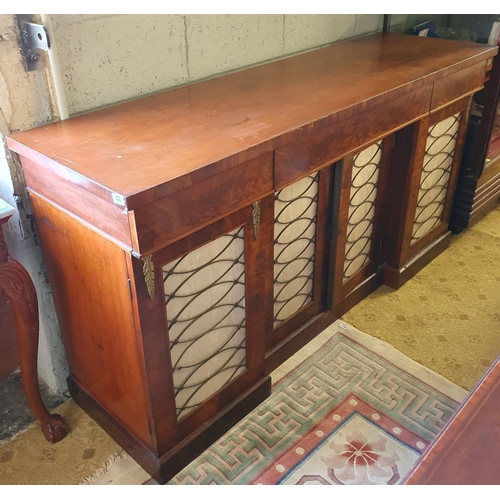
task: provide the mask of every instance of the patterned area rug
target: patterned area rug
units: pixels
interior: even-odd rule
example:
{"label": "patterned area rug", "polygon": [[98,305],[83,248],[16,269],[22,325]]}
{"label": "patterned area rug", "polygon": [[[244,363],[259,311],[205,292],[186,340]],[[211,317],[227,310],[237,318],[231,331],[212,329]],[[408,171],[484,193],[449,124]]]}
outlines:
{"label": "patterned area rug", "polygon": [[[169,482],[175,485],[202,484],[300,484],[349,485],[398,484],[457,408],[467,392],[402,355],[390,346],[363,333],[344,323],[337,322],[273,373],[273,391],[270,397]],[[140,478],[140,467],[127,457],[86,480],[86,484],[130,484]],[[143,484],[158,484],[144,475]]]}

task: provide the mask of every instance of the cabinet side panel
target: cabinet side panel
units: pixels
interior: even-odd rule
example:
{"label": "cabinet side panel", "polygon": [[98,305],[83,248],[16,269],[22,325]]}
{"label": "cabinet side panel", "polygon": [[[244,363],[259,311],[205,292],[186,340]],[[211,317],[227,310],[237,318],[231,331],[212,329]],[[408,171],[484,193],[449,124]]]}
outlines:
{"label": "cabinet side panel", "polygon": [[87,393],[143,443],[150,446],[146,400],[128,282],[126,262],[127,254],[118,247],[37,196],[32,195],[32,201],[57,312],[71,375]]}

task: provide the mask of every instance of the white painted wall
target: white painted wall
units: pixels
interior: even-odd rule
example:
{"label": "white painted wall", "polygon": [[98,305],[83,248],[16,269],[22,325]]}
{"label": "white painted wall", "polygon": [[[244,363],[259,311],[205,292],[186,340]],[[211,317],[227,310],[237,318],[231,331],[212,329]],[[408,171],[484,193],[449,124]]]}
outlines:
{"label": "white painted wall", "polygon": [[[194,15],[92,15],[51,15],[53,35],[57,45],[64,91],[70,115],[181,85],[315,48],[343,39],[382,29],[383,15]],[[0,132],[4,136],[12,131],[28,129],[53,120],[51,86],[43,71],[26,73],[23,68],[16,42],[16,32],[11,14],[0,14]],[[9,225],[7,239],[12,255],[25,265],[35,281],[40,301],[41,325],[39,367],[40,377],[54,390],[61,392],[65,387],[67,369],[49,289],[44,278],[44,269],[39,250],[31,238],[23,238],[19,225],[19,217],[15,216]],[[16,169],[15,160],[0,148],[0,197],[14,205],[11,171]]]}

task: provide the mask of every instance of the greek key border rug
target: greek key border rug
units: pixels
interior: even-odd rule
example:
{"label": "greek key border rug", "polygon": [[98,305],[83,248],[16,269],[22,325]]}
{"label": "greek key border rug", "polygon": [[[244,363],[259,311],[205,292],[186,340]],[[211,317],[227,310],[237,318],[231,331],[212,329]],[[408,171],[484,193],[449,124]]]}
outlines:
{"label": "greek key border rug", "polygon": [[[273,390],[271,396],[171,480],[168,484],[179,485],[210,484],[216,485],[285,484],[361,485],[384,484],[398,484],[455,411],[467,393],[459,387],[404,356],[387,344],[371,337],[338,320],[307,346],[273,373]],[[158,484],[127,456],[93,478],[88,478],[86,484]]]}

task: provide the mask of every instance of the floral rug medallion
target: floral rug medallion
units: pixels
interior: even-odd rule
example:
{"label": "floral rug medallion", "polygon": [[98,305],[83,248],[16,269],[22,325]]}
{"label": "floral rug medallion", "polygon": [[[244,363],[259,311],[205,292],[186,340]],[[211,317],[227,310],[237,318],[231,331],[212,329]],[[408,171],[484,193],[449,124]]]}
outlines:
{"label": "floral rug medallion", "polygon": [[331,485],[336,484],[353,485],[396,484],[405,476],[428,443],[417,435],[403,428],[396,422],[354,396],[350,395],[345,401],[273,463],[266,472],[254,480],[253,484]]}

